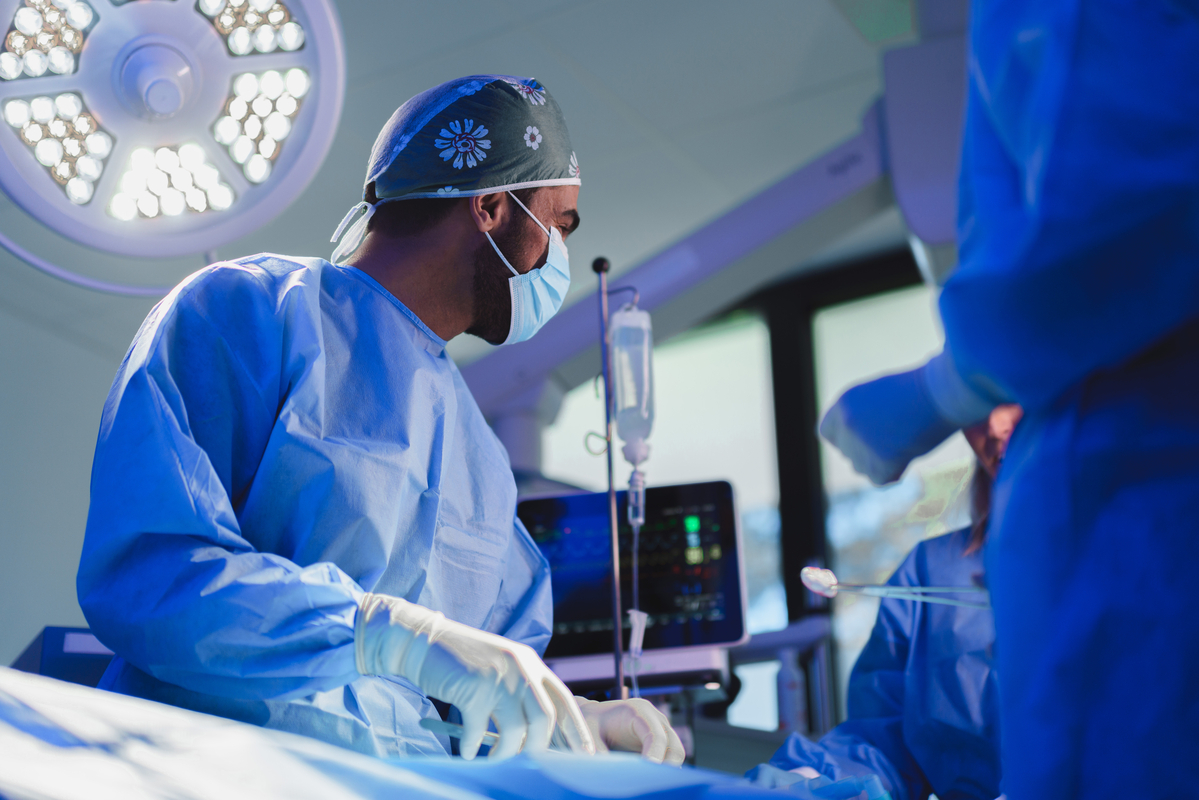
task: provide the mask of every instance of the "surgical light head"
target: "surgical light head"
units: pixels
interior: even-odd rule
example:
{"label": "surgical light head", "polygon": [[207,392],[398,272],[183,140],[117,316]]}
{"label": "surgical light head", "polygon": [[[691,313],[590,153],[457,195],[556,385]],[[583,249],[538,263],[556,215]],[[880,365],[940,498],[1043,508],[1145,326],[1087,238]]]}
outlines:
{"label": "surgical light head", "polygon": [[168,2],[97,2],[93,0],[0,0],[0,17],[8,26],[0,58],[0,152],[0,186],[27,212],[60,233],[97,248],[125,255],[163,257],[202,253],[248,233],[274,217],[301,192],[318,169],[333,140],[344,93],[345,67],[339,20],[330,0],[208,0]]}

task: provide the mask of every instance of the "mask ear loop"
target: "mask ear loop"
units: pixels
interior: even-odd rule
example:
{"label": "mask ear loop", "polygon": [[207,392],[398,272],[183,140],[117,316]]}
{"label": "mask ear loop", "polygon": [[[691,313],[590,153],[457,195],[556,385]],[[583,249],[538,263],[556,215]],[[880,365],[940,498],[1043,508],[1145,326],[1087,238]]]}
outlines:
{"label": "mask ear loop", "polygon": [[539,220],[516,196],[511,190],[506,191],[512,198],[533,220],[542,230],[546,234],[548,239],[550,235],[549,231]]}
{"label": "mask ear loop", "polygon": [[[500,259],[511,272],[515,276],[519,277],[521,275],[510,263],[500,250],[489,233],[485,232],[485,235]],[[545,227],[513,193],[509,189],[508,193],[512,198],[533,220],[543,231],[549,238],[549,232]]]}
{"label": "mask ear loop", "polygon": [[355,215],[365,211],[364,215],[358,219],[346,234],[346,239],[336,247],[331,257],[332,263],[338,263],[354,253],[365,238],[368,223],[375,212],[378,204],[372,204],[362,201],[351,208],[338,226],[330,242],[337,242],[350,224],[354,219]]}
{"label": "mask ear loop", "polygon": [[[552,246],[553,238],[550,232],[530,210],[516,196],[511,190],[506,191],[511,197],[525,212],[546,235],[550,243],[547,247]],[[504,263],[507,264],[515,276],[520,274],[504,259]],[[503,260],[503,254],[499,255]],[[495,252],[499,253],[498,247]],[[563,243],[561,247],[566,247]],[[549,257],[547,249],[547,259]],[[496,247],[493,241],[493,247]]]}
{"label": "mask ear loop", "polygon": [[365,201],[361,201],[350,209],[339,224],[330,240],[331,243],[337,242],[346,228],[350,223],[355,214],[370,207],[370,204]]}
{"label": "mask ear loop", "polygon": [[507,268],[511,271],[513,275],[519,277],[520,273],[513,267],[500,250],[488,232],[485,232],[485,235],[498,256]]}

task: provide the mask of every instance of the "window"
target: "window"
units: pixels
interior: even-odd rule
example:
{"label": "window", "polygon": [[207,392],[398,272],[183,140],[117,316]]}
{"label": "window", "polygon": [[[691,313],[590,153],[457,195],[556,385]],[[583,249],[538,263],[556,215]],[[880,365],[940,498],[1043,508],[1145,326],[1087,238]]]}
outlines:
{"label": "window", "polygon": [[[788,625],[788,606],[781,573],[779,499],[769,333],[763,317],[751,312],[740,312],[673,338],[654,350],[655,418],[650,457],[642,468],[650,485],[671,485],[725,479],[733,485],[740,516],[748,587],[748,624],[751,634],[780,629]],[[543,434],[543,471],[547,476],[596,491],[606,490],[606,460],[588,453],[583,442],[587,431],[602,432],[604,422],[602,388],[589,383],[567,394],[556,422]],[[775,664],[751,665],[738,669],[743,685],[738,703],[729,711],[731,724],[773,730],[777,725]],[[618,488],[626,487],[630,467],[618,453],[615,467]]]}
{"label": "window", "polygon": [[[654,350],[655,418],[650,457],[642,467],[649,485],[670,485],[725,479],[733,485],[742,525],[749,590],[749,625],[751,632],[774,630],[787,626],[787,608],[780,570],[777,468],[771,378],[769,333],[763,320],[756,314],[742,312],[675,337]],[[584,440],[588,431],[602,432],[604,423],[602,387],[588,382],[567,394],[556,422],[543,433],[543,471],[547,476],[595,491],[606,491],[606,459],[587,452]],[[618,490],[626,487],[630,467],[617,452],[615,469]]]}
{"label": "window", "polygon": [[[722,319],[676,337],[655,349],[656,418],[650,458],[643,467],[651,486],[728,479],[736,489],[745,548],[751,633],[778,630],[806,614],[830,612],[827,602],[808,593],[799,581],[800,568],[811,563],[829,565],[844,582],[884,582],[918,541],[968,524],[968,489],[974,457],[960,434],[914,464],[901,482],[878,489],[855,473],[841,454],[815,437],[816,423],[841,392],[864,379],[916,366],[940,349],[943,339],[935,307],[935,291],[922,285],[909,253],[902,251],[773,286]],[[845,595],[832,602],[833,654],[822,644],[803,658],[809,695],[809,728],[816,737],[845,716],[845,692],[849,673],[872,628],[878,600]],[[603,429],[603,403],[596,385],[588,383],[567,394],[557,421],[543,435],[543,471],[547,476],[597,491],[606,488],[606,459],[586,452],[585,434]],[[741,700],[729,709],[730,723],[771,730],[778,722],[774,706],[776,662],[738,667],[743,684]],[[630,468],[617,456],[617,486],[624,487]]]}
{"label": "window", "polygon": [[[826,531],[828,564],[845,583],[884,583],[918,541],[969,525],[969,486],[975,457],[960,432],[929,454],[913,462],[899,483],[879,488],[854,471],[847,458],[825,441],[820,442],[822,483],[827,502]],[[845,389],[870,378],[918,366],[941,349],[943,336],[935,306],[936,292],[922,285],[887,292],[817,310],[811,320],[818,414],[821,418]],[[836,651],[838,700],[842,719],[845,715],[845,690],[851,669],[873,628],[879,600],[845,593],[833,601],[833,632]]]}

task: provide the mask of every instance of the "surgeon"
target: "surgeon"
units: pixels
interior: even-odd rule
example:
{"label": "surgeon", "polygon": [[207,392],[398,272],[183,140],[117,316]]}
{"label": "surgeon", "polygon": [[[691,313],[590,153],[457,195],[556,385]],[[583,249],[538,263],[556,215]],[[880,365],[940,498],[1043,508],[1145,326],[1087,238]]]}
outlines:
{"label": "surgeon", "polygon": [[824,433],[878,484],[898,478],[909,460],[935,446],[948,432],[981,419],[998,403],[1018,402],[1026,411],[996,481],[986,569],[996,622],[1005,789],[1011,799],[1194,796],[1199,779],[1199,585],[1194,576],[1199,553],[1199,95],[1199,7],[1192,3],[1153,0],[1143,3],[1021,1],[971,5],[969,82],[959,192],[959,266],[939,298],[946,335],[945,350],[922,368],[852,388],[822,422]]}
{"label": "surgeon", "polygon": [[[815,743],[793,733],[770,761],[770,766],[811,779],[821,777],[834,781],[877,775],[894,800],[924,800],[932,793],[942,800],[992,800],[1000,795],[999,704],[993,652],[995,633],[991,611],[883,597],[871,637],[854,666],[847,690],[849,718]],[[972,525],[919,543],[890,578],[889,586],[985,586],[982,549],[986,540],[991,486],[1021,412],[1020,406],[1004,405],[993,410],[986,421],[963,431],[978,459],[971,487]],[[759,781],[777,785],[798,779],[759,769]],[[978,595],[967,593],[945,598],[973,601]]]}
{"label": "surgeon", "polygon": [[543,85],[531,79],[486,74],[454,80],[413,97],[394,113],[373,145],[362,202],[346,217],[333,261],[264,254],[212,265],[186,279],[151,311],[128,350],[104,407],[94,462],[88,523],[77,582],[79,601],[96,635],[117,653],[100,687],[311,737],[382,757],[449,753],[451,742],[420,727],[421,719],[439,717],[431,698],[456,706],[462,718],[461,756],[474,758],[490,721],[500,733],[493,757],[557,744],[591,754],[606,747],[638,751],[657,761],[682,762],[682,747],[664,717],[645,701],[577,702],[539,658],[552,631],[549,567],[515,514],[516,489],[506,453],[486,423],[445,348],[448,340],[467,332],[499,346],[527,340],[559,309],[571,279],[564,240],[578,225],[579,168],[560,109]]}

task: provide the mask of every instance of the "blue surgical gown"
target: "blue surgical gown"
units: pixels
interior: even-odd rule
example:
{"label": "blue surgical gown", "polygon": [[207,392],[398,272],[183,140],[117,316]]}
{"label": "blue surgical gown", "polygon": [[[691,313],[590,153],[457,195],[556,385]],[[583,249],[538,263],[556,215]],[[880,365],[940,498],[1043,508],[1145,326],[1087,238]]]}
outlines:
{"label": "blue surgical gown", "polygon": [[[895,800],[925,800],[932,791],[942,800],[992,800],[1000,794],[999,699],[993,658],[994,628],[991,611],[883,598],[871,636],[852,670],[847,693],[849,718],[815,743],[793,733],[769,762],[785,771],[807,766],[834,780],[876,773]],[[915,547],[887,583],[898,586],[975,586],[982,578],[983,564],[980,553],[966,554],[971,532],[966,529],[927,540]],[[977,602],[978,594],[946,595],[950,598]]]}
{"label": "blue surgical gown", "polygon": [[1199,8],[1193,0],[972,3],[969,80],[959,200],[959,268],[940,298],[948,352],[974,390],[1026,408],[995,485],[987,569],[994,607],[1002,703],[1005,786],[1010,798],[1184,797],[1199,789],[1199,582],[1194,579],[1199,557],[1199,56]]}
{"label": "blue surgical gown", "polygon": [[353,639],[355,611],[364,591],[391,594],[442,612],[451,619],[544,649],[552,632],[549,567],[515,514],[516,489],[506,452],[490,430],[439,337],[373,279],[356,269],[320,260],[261,255],[206,268],[183,282],[150,312],[122,363],[103,410],[93,469],[90,510],[77,584],[79,600],[94,633],[117,654],[100,687],[314,737],[375,755],[446,754],[448,742],[418,727],[420,718],[437,714],[427,697],[407,680],[360,676],[356,669]]}

